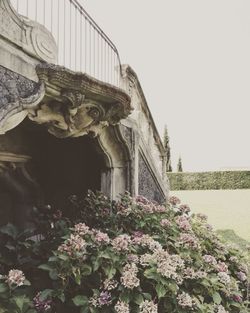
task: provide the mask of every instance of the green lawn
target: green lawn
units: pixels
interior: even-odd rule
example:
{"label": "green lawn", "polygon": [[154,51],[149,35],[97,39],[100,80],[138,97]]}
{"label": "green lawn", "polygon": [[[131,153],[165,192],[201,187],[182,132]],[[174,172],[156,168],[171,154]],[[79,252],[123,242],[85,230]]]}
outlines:
{"label": "green lawn", "polygon": [[208,217],[209,223],[213,225],[215,229],[233,229],[237,235],[249,241],[250,241],[250,189],[243,189],[241,190],[215,190],[175,191],[171,191],[169,195],[175,195],[181,199],[182,203],[189,204],[189,205],[193,213],[205,213]]}

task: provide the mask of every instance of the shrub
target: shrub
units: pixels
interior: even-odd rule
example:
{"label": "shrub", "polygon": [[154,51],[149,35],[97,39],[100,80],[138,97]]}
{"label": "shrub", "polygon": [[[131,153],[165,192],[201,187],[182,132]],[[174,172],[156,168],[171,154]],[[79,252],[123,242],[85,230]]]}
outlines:
{"label": "shrub", "polygon": [[2,273],[0,287],[0,312],[32,313],[37,312],[83,313],[114,312],[118,313],[195,312],[205,313],[248,312],[247,291],[247,267],[238,250],[223,244],[212,230],[203,214],[191,215],[188,205],[181,205],[178,198],[171,196],[168,206],[161,206],[140,196],[135,199],[126,194],[118,201],[110,201],[105,195],[89,193],[85,200],[72,197],[65,212],[54,210],[48,206],[36,212],[38,228],[21,233],[11,224],[1,228],[1,246],[0,269]]}

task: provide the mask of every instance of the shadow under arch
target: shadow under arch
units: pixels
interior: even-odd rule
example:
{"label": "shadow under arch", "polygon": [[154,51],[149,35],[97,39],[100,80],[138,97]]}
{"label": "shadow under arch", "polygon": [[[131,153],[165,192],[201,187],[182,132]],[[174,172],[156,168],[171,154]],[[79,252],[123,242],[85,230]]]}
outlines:
{"label": "shadow under arch", "polygon": [[[126,191],[132,192],[131,187],[131,153],[119,125],[107,127],[95,138],[88,135],[76,138],[66,138],[60,139],[50,134],[41,126],[26,120],[17,127],[0,137],[0,145],[5,151],[5,160],[0,160],[2,167],[0,185],[3,194],[0,200],[0,215],[5,223],[17,220],[22,228],[28,227],[31,208],[42,203],[50,204],[59,209],[63,206],[69,196],[76,195],[84,197],[89,189],[93,191],[101,191],[112,199],[116,199],[120,194]],[[25,153],[26,157],[23,162],[19,156]],[[8,149],[12,160],[8,160],[8,153]],[[4,209],[8,203],[8,212]]]}

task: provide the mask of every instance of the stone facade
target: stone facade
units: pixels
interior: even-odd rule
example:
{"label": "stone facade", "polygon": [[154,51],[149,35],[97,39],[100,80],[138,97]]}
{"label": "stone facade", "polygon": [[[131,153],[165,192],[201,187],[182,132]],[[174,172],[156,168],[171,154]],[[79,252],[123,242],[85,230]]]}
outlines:
{"label": "stone facade", "polygon": [[[73,193],[73,186],[80,191],[79,186],[99,189],[114,199],[127,190],[134,196],[141,194],[151,199],[162,203],[167,200],[168,186],[165,174],[165,152],[138,79],[133,70],[127,66],[123,66],[122,89],[118,88],[98,80],[84,73],[74,72],[55,64],[57,48],[50,33],[42,26],[22,18],[14,11],[8,0],[1,0],[0,5],[0,152],[0,189],[5,190],[10,182],[13,186],[22,181],[29,181],[29,188],[24,184],[20,194],[16,193],[16,202],[28,198],[23,203],[24,216],[27,221],[30,208],[43,198],[37,194],[46,192],[49,199],[56,199],[59,191],[53,190],[53,184],[59,184],[65,180],[64,188],[67,195],[67,188]],[[62,175],[53,176],[53,161],[58,172],[62,171]],[[70,175],[71,185],[67,184],[66,175]],[[87,162],[87,166],[82,166],[81,162]],[[91,169],[95,178],[90,177]],[[7,192],[6,199],[12,198]],[[45,192],[48,183],[51,187]],[[12,204],[14,212],[16,204]],[[19,175],[14,174],[18,170]]]}

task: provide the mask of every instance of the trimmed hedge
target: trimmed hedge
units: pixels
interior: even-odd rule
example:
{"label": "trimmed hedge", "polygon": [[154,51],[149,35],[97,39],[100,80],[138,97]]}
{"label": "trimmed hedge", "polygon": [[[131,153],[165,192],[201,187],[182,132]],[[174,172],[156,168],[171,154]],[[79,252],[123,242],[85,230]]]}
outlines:
{"label": "trimmed hedge", "polygon": [[217,171],[215,172],[197,172],[193,173],[189,172],[183,173],[166,173],[169,179],[170,185],[170,190],[208,190],[227,189],[231,190],[232,189],[250,189],[250,171]]}

